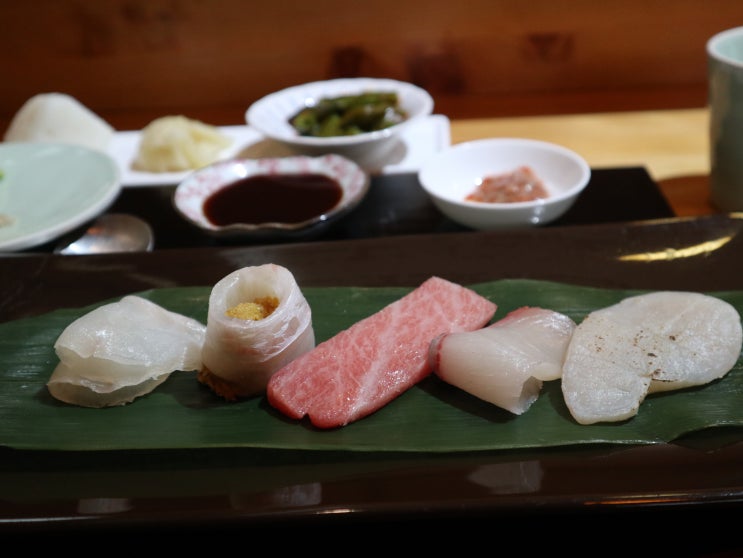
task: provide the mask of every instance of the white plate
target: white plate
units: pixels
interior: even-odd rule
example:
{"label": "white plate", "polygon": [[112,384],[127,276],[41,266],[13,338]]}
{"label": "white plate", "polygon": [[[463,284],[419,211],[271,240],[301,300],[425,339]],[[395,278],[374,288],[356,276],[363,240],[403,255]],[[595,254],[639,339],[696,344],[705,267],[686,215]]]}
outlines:
{"label": "white plate", "polygon": [[[416,172],[423,161],[431,155],[450,145],[450,121],[445,115],[432,115],[408,126],[400,132],[399,144],[395,146],[387,160],[381,161],[377,169],[367,169],[370,173],[388,174]],[[131,165],[137,153],[141,133],[137,131],[116,132],[109,148],[109,153],[119,166],[122,187],[135,187],[173,185],[180,183],[190,172],[149,173],[132,170]],[[234,140],[233,145],[222,153],[223,159],[239,156],[250,158],[277,157],[295,155],[289,148],[277,142],[267,139],[254,129],[247,126],[228,126],[218,128]]]}
{"label": "white plate", "polygon": [[119,172],[115,162],[104,153],[77,145],[46,143],[2,143],[0,147],[0,221],[0,250],[11,251],[26,249],[52,240],[70,231],[98,215],[108,207],[120,192]]}

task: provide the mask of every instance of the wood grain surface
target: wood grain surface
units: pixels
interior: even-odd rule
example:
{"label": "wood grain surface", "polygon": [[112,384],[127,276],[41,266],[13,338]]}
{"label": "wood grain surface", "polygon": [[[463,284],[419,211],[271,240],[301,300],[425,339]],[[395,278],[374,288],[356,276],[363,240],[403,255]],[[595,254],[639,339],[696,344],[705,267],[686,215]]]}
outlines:
{"label": "wood grain surface", "polygon": [[572,0],[566,3],[549,0],[471,0],[463,3],[446,0],[383,0],[372,2],[317,0],[308,3],[228,0],[36,0],[22,3],[4,0],[1,4],[0,65],[3,75],[0,91],[0,118],[7,120],[27,98],[39,92],[60,91],[70,93],[95,110],[115,118],[132,110],[144,115],[215,107],[234,110],[229,119],[238,118],[251,102],[272,91],[297,83],[343,76],[391,77],[420,84],[433,94],[440,111],[455,118],[689,107],[702,105],[706,98],[706,40],[713,34],[743,21],[743,4],[737,0],[678,0],[670,4],[662,0]]}

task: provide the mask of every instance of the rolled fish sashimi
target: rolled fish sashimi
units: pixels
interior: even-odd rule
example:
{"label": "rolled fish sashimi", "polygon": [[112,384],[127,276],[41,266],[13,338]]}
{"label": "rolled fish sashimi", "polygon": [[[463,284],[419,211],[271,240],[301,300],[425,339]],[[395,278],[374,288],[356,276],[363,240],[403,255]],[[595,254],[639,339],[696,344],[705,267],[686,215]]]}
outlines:
{"label": "rolled fish sashimi", "polygon": [[316,345],[311,310],[291,271],[274,263],[242,268],[231,273],[215,284],[210,294],[205,342],[202,351],[203,368],[199,374],[199,380],[225,399],[229,400],[256,395],[264,391],[273,373]]}
{"label": "rolled fish sashimi", "polygon": [[51,395],[60,401],[81,406],[94,408],[122,405],[150,392],[167,379],[173,371],[198,371],[201,366],[201,351],[206,327],[198,321],[168,310],[144,298],[131,295],[123,297],[120,301],[101,306],[82,316],[66,327],[55,342],[54,349],[60,361],[47,383]]}

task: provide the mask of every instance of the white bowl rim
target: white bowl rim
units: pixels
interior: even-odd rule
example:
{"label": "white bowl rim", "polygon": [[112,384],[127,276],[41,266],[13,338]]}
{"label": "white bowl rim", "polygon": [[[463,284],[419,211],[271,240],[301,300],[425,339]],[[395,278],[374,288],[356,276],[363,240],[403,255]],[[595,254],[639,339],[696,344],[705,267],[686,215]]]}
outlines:
{"label": "white bowl rim", "polygon": [[[497,137],[476,139],[454,144],[431,157],[428,161],[423,163],[418,173],[420,185],[430,194],[449,203],[458,204],[464,207],[479,208],[483,210],[492,209],[518,209],[561,202],[574,196],[585,188],[590,180],[592,170],[586,160],[575,151],[558,144],[542,140],[514,137]],[[442,194],[429,186],[423,179],[429,165],[450,154],[467,150],[490,147],[495,145],[520,145],[540,148],[563,155],[574,162],[581,171],[581,178],[570,188],[562,192],[552,194],[547,198],[541,198],[529,201],[517,202],[487,202],[473,201],[451,197]]]}
{"label": "white bowl rim", "polygon": [[[219,161],[191,172],[179,183],[173,194],[172,200],[176,209],[186,220],[209,233],[224,236],[230,236],[252,234],[273,234],[303,231],[341,216],[357,206],[364,198],[370,187],[371,180],[369,174],[353,161],[340,155],[331,153],[318,156],[301,155],[280,157],[248,158],[235,158]],[[209,196],[239,179],[262,174],[288,174],[305,172],[309,170],[324,174],[338,181],[342,189],[342,197],[335,206],[323,213],[303,221],[291,223],[272,222],[254,223],[238,223],[222,226],[216,225],[208,220],[203,212],[203,203]],[[224,173],[229,173],[238,167],[242,168],[239,174],[234,174],[230,179],[219,182],[215,181],[199,184],[200,180]],[[336,171],[339,167],[345,169],[345,174],[340,177]]]}
{"label": "white bowl rim", "polygon": [[[424,89],[412,83],[390,78],[355,77],[351,78],[336,78],[321,80],[290,86],[268,94],[252,103],[245,112],[245,120],[247,124],[269,138],[294,145],[322,147],[335,145],[342,146],[351,146],[386,139],[394,135],[414,121],[432,114],[434,103],[432,96]],[[306,99],[334,96],[347,93],[352,94],[372,90],[386,90],[393,89],[399,94],[412,95],[418,104],[416,111],[403,121],[385,129],[348,136],[316,137],[277,132],[262,125],[256,115],[277,101],[294,94],[301,95]],[[319,93],[309,94],[302,92],[316,88]],[[288,119],[294,112],[288,111],[283,117]],[[320,90],[329,89],[328,93],[321,93]],[[291,132],[291,125],[287,125],[287,132]],[[300,106],[295,106],[294,111],[299,110]]]}

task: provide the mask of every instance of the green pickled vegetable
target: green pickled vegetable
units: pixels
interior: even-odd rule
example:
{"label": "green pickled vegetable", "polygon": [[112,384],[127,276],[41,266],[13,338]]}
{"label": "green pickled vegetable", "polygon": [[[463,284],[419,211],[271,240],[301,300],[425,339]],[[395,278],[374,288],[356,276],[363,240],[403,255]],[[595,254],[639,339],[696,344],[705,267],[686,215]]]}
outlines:
{"label": "green pickled vegetable", "polygon": [[303,108],[290,117],[289,122],[301,136],[322,137],[344,136],[360,134],[384,129],[405,120],[407,114],[400,108],[398,96],[395,92],[367,92],[356,95],[349,95],[320,99],[315,105]]}

